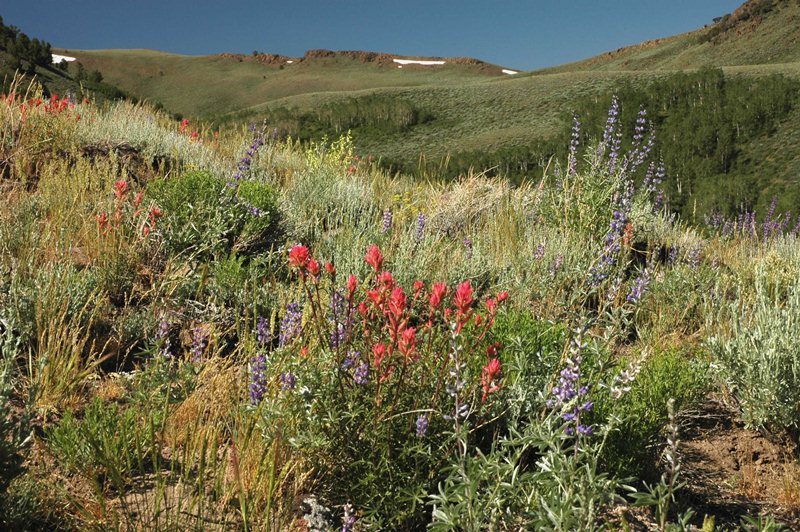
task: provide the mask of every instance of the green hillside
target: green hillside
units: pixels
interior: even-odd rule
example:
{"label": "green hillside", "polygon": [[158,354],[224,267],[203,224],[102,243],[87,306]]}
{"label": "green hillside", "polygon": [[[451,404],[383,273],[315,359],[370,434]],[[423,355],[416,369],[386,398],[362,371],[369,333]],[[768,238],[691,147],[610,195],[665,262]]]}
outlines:
{"label": "green hillside", "polygon": [[302,94],[341,92],[390,87],[405,87],[425,85],[455,85],[504,75],[499,67],[475,60],[446,60],[447,64],[439,66],[400,65],[392,61],[393,56],[363,52],[339,53],[312,51],[302,58],[283,58],[279,56],[244,56],[232,54],[205,56],[185,56],[149,50],[108,50],[78,51],[70,50],[65,52],[78,58],[88,69],[100,69],[109,81],[127,89],[143,98],[161,103],[172,112],[207,119],[262,103]]}
{"label": "green hillside", "polygon": [[[656,100],[639,95],[678,73],[709,67],[722,68],[728,89],[736,88],[735,101],[708,84],[720,106],[762,106],[771,126],[758,133],[744,134],[737,130],[727,150],[732,161],[702,176],[702,187],[678,174],[670,181],[674,204],[687,214],[702,214],[704,210],[750,208],[767,206],[773,194],[780,195],[786,209],[798,198],[785,192],[792,189],[800,172],[800,156],[791,140],[800,138],[800,125],[794,120],[800,101],[764,102],[756,89],[759,80],[773,75],[800,80],[800,1],[762,0],[748,2],[735,11],[696,31],[611,52],[573,64],[527,73],[506,75],[501,67],[470,59],[439,58],[444,65],[397,65],[395,55],[366,52],[308,51],[302,59],[266,54],[242,55],[184,56],[148,50],[67,51],[88,68],[102,71],[105,79],[182,117],[211,122],[215,128],[265,120],[281,134],[305,141],[338,136],[350,130],[358,153],[376,157],[385,168],[428,177],[433,174],[447,178],[485,170],[517,180],[539,176],[552,157],[563,157],[573,112],[593,115],[595,133],[604,119],[595,111],[610,104],[612,94],[626,93],[628,113],[634,117],[639,105]],[[678,112],[676,106],[664,105],[654,123],[669,122],[673,128],[694,127],[691,107]],[[666,161],[698,156],[713,157],[714,147],[706,144],[677,150],[672,143],[661,144]],[[724,188],[724,201],[713,191]],[[698,102],[713,96],[697,94]],[[677,174],[679,168],[668,168],[669,174]]]}
{"label": "green hillside", "polygon": [[93,97],[99,102],[111,99],[118,99],[126,96],[122,91],[107,82],[103,82],[102,75],[99,71],[88,71],[83,67],[74,67],[72,73],[68,72],[67,63],[54,64],[51,44],[28,35],[15,26],[6,24],[0,16],[0,94],[7,94],[13,91],[12,85],[18,73],[26,76],[30,79],[35,78],[41,86],[44,96],[72,94],[73,98]]}
{"label": "green hillside", "polygon": [[608,52],[585,60],[539,71],[545,73],[585,70],[671,70],[705,67],[792,63],[800,61],[800,3],[796,0],[750,0],[732,13],[723,15],[705,27],[685,34],[654,40]]}

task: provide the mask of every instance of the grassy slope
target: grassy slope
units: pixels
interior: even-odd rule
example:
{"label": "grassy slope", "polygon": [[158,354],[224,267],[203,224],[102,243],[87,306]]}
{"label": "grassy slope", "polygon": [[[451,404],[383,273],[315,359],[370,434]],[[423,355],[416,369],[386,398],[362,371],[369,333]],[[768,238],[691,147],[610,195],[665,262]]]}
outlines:
{"label": "grassy slope", "polygon": [[[190,116],[213,117],[229,121],[258,120],[266,107],[295,107],[308,110],[325,103],[370,93],[393,94],[433,113],[434,120],[405,132],[385,135],[378,140],[355,139],[359,151],[394,160],[415,162],[422,153],[431,161],[458,151],[494,150],[504,146],[522,145],[548,137],[564,126],[563,119],[575,97],[605,93],[620,79],[642,84],[679,70],[711,65],[724,66],[727,73],[756,76],[778,73],[800,77],[800,4],[795,0],[781,0],[773,11],[761,17],[750,17],[705,44],[700,40],[712,27],[611,52],[576,63],[515,76],[499,75],[466,65],[397,68],[340,57],[300,62],[281,67],[219,56],[192,57],[145,50],[70,51],[90,69],[101,69],[107,80],[139,96],[162,102],[168,110]],[[776,134],[745,148],[745,153],[759,163],[752,165],[755,173],[772,176],[778,182],[792,182],[800,172],[800,154],[794,153],[792,139],[800,138],[800,122],[788,119]]]}
{"label": "grassy slope", "polygon": [[347,93],[363,89],[428,85],[457,85],[487,78],[487,74],[478,69],[465,65],[446,65],[442,67],[424,67],[385,65],[378,63],[364,63],[346,58],[316,58],[310,61],[280,66],[222,56],[185,56],[149,50],[96,50],[92,51],[69,51],[89,69],[99,69],[109,81],[123,87],[140,96],[163,103],[168,110],[189,116],[214,117],[262,103],[300,94],[339,92]]}
{"label": "grassy slope", "polygon": [[[539,71],[545,73],[593,70],[671,70],[712,66],[724,66],[793,63],[800,61],[800,4],[794,0],[776,0],[774,10],[762,16],[739,20],[729,29],[708,42],[702,42],[704,36],[713,30],[713,25],[695,31],[662,39],[658,39],[613,51],[580,61]],[[733,17],[741,17],[749,3],[733,13]]]}

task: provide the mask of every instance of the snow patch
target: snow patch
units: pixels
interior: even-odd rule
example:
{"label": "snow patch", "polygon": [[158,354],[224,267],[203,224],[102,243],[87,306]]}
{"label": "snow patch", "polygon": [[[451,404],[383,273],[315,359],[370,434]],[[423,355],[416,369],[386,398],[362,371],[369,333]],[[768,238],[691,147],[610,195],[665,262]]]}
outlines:
{"label": "snow patch", "polygon": [[502,69],[502,73],[510,75],[513,75],[518,73],[518,71],[516,71],[508,69]]}
{"label": "snow patch", "polygon": [[445,61],[435,60],[421,60],[399,59],[393,59],[394,62],[402,65],[417,64],[426,66],[441,65],[445,64]]}
{"label": "snow patch", "polygon": [[291,64],[295,62],[292,60],[287,60],[286,62],[287,64]]}
{"label": "snow patch", "polygon": [[76,58],[74,57],[67,56],[55,54],[52,54],[52,62],[53,64],[57,64],[63,62],[71,62],[76,60]]}

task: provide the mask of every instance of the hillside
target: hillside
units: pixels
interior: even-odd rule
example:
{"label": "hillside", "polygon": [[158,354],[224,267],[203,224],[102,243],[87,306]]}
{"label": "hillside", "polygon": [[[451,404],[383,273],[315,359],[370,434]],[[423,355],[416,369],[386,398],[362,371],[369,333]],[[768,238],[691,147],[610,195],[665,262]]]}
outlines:
{"label": "hillside", "polygon": [[705,27],[685,34],[654,40],[608,52],[585,60],[539,71],[540,74],[572,71],[595,70],[674,70],[691,68],[748,65],[792,63],[800,61],[800,3],[796,0],[749,0],[732,13],[720,17]]}
{"label": "hillside", "polygon": [[99,102],[111,99],[118,99],[126,96],[122,91],[108,83],[102,81],[102,74],[98,71],[87,72],[85,68],[76,66],[70,74],[67,62],[59,61],[53,53],[51,44],[35,37],[31,37],[13,25],[6,25],[0,16],[0,93],[5,94],[9,92],[18,72],[31,78],[35,77],[41,85],[44,96],[71,94],[75,98],[93,97]]}
{"label": "hillside", "polygon": [[[508,75],[503,73],[504,68],[471,58],[403,58],[390,54],[370,52],[334,52],[326,50],[311,50],[300,59],[271,54],[243,55],[225,53],[208,56],[187,56],[149,50],[67,50],[68,54],[76,57],[89,69],[100,69],[108,80],[143,98],[161,103],[169,110],[182,115],[210,119],[260,103],[303,94],[356,91],[389,87],[405,87],[425,85],[454,85]],[[410,63],[405,61],[444,63],[430,65]]]}
{"label": "hillside", "polygon": [[[800,102],[789,101],[784,114],[747,85],[778,75],[800,80],[800,1],[759,0],[747,2],[733,13],[695,32],[647,42],[560,67],[510,75],[507,69],[472,59],[434,58],[404,58],[384,53],[313,50],[298,58],[257,52],[251,55],[184,56],[149,50],[63,51],[78,58],[88,69],[102,70],[106,80],[181,117],[210,122],[215,128],[265,120],[281,134],[306,141],[335,137],[351,131],[358,153],[375,156],[385,168],[426,177],[452,178],[474,171],[506,176],[516,180],[537,176],[553,157],[564,157],[573,112],[593,115],[593,122],[585,125],[594,135],[604,120],[595,107],[609,105],[612,93],[627,93],[630,116],[650,99],[636,96],[676,74],[709,66],[721,67],[730,86],[737,85],[735,101],[723,92],[715,96],[723,106],[761,107],[770,117],[770,126],[760,132],[742,136],[738,128],[730,146],[724,147],[726,162],[702,177],[701,187],[677,168],[668,168],[674,205],[698,217],[706,210],[765,207],[776,193],[787,209],[797,198],[793,192],[800,172],[800,157],[790,140],[800,137],[800,125],[792,119]],[[674,128],[691,127],[692,112],[681,111],[687,124],[668,118],[677,111],[667,105],[654,116],[657,125],[669,120]],[[665,160],[679,160],[687,155],[665,142]],[[720,143],[709,136],[699,150],[709,149],[704,158],[715,157],[707,142]]]}

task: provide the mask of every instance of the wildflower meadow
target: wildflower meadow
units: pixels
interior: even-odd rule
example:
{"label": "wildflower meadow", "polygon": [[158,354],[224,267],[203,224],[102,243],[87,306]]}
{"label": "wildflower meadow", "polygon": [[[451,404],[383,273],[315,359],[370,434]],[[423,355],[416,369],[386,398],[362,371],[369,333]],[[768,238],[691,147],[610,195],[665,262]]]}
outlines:
{"label": "wildflower meadow", "polygon": [[[476,174],[424,181],[386,171],[368,154],[356,154],[350,135],[307,144],[278,138],[268,122],[218,129],[168,116],[143,104],[45,99],[36,85],[17,79],[0,103],[0,529],[16,530],[731,530],[779,530],[797,525],[800,497],[797,445],[800,432],[800,361],[795,343],[800,327],[800,224],[796,214],[776,210],[708,216],[704,224],[691,225],[670,210],[670,167],[663,162],[647,108],[637,110],[634,138],[623,138],[620,120],[624,99],[612,99],[601,136],[587,140],[576,114],[566,160],[553,162],[541,178],[511,182]],[[717,470],[713,452],[723,439],[743,456],[771,457]],[[717,504],[716,489],[749,502],[733,508]]]}

